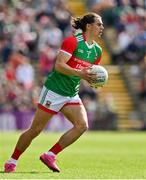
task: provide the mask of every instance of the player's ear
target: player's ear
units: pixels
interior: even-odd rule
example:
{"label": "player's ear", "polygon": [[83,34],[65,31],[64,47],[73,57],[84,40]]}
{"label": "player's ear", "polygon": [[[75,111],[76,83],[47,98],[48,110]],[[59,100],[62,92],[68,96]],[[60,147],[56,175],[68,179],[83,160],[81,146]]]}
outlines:
{"label": "player's ear", "polygon": [[86,29],[90,29],[90,24],[87,24],[86,27]]}

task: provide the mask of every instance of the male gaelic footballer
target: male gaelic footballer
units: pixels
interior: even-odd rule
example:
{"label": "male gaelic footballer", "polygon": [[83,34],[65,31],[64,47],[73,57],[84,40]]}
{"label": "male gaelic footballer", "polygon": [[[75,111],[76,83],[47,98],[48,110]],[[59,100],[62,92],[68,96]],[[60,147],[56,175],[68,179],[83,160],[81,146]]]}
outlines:
{"label": "male gaelic footballer", "polygon": [[51,74],[49,74],[45,83],[42,89],[39,100],[37,109],[32,123],[29,129],[22,133],[10,158],[4,165],[5,172],[14,172],[16,169],[17,162],[19,158],[22,154],[28,147],[31,143],[34,138],[38,136],[52,116],[60,111],[62,112],[73,125],[73,127],[60,137],[57,143],[50,149],[46,152],[40,155],[40,159],[47,167],[55,172],[60,172],[60,170],[56,163],[56,155],[60,152],[65,148],[74,142],[88,129],[88,125],[87,114],[84,106],[78,94],[81,78],[89,82],[89,83],[96,82],[96,74],[89,71],[92,64],[100,64],[102,52],[102,50],[99,45],[95,42],[96,38],[101,36],[103,29],[103,25],[102,18],[98,15],[94,13],[89,13],[81,17],[77,18],[73,18],[71,24],[74,29],[81,29],[82,32],[66,38],[64,40],[62,43],[60,51],[59,51],[54,69]]}

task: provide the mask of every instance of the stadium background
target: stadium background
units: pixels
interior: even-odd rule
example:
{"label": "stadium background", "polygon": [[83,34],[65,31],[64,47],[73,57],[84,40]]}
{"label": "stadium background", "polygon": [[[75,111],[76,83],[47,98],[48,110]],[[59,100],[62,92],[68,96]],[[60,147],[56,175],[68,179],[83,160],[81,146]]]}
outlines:
{"label": "stadium background", "polygon": [[[140,0],[71,0],[25,0],[21,1],[13,0],[0,0],[0,131],[23,130],[29,126],[34,114],[40,90],[47,75],[51,70],[54,64],[57,52],[64,37],[72,34],[72,30],[70,26],[70,17],[82,15],[88,11],[93,11],[102,15],[105,28],[103,37],[97,41],[103,49],[102,65],[106,67],[109,73],[109,80],[105,87],[96,91],[91,89],[84,81],[81,86],[80,95],[87,110],[90,130],[146,130],[146,0]],[[54,116],[45,129],[51,131],[60,131],[68,129],[71,126],[61,114]]]}

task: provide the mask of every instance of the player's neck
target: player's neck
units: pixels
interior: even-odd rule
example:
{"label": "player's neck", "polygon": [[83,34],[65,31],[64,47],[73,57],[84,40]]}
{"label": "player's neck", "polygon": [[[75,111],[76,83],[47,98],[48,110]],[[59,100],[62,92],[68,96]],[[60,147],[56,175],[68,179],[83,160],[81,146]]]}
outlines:
{"label": "player's neck", "polygon": [[92,44],[94,39],[91,35],[92,34],[90,34],[87,32],[85,32],[84,35],[86,39],[86,41],[88,44]]}

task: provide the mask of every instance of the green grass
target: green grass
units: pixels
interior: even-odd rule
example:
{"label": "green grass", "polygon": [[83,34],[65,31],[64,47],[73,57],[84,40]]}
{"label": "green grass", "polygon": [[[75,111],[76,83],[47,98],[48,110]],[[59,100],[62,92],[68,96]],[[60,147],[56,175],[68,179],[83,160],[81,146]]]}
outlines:
{"label": "green grass", "polygon": [[60,133],[42,133],[39,137],[35,139],[31,145],[23,155],[20,159],[17,168],[17,172],[9,174],[3,172],[3,165],[10,155],[12,151],[20,133],[4,133],[0,132],[0,179],[42,179],[107,179],[146,179],[146,137],[145,133],[141,132],[89,132],[83,135],[77,142],[73,144],[58,155],[58,164],[61,169],[61,173],[54,173],[51,171],[39,161],[39,155],[43,152],[49,149],[57,140],[60,136]]}

